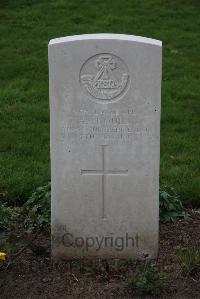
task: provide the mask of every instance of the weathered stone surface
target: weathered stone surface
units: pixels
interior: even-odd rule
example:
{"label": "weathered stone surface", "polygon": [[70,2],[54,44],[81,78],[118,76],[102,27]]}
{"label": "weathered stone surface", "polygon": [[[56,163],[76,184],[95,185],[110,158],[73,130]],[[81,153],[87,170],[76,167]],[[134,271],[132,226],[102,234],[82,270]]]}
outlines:
{"label": "weathered stone surface", "polygon": [[152,258],[156,257],[158,246],[159,192],[160,113],[162,49],[161,41],[146,38],[126,35],[108,34],[92,34],[59,38],[49,42],[50,105],[51,115],[51,152],[52,194],[52,255],[60,257],[69,258],[98,256],[107,257],[140,258],[145,254]]}

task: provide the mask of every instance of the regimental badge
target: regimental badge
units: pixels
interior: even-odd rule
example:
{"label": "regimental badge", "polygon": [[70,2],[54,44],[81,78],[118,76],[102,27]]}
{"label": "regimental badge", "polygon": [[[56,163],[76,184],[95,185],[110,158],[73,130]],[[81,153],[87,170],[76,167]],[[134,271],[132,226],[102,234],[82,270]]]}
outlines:
{"label": "regimental badge", "polygon": [[80,72],[80,82],[83,87],[93,98],[106,102],[110,102],[117,99],[124,94],[128,86],[129,80],[128,68],[122,60],[122,59],[112,54],[98,54],[88,59],[83,65]]}

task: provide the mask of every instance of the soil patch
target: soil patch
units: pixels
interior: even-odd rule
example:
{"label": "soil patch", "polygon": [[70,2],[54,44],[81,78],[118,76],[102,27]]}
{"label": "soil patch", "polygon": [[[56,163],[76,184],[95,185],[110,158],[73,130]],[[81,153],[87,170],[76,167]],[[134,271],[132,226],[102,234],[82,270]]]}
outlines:
{"label": "soil patch", "polygon": [[[52,260],[50,256],[50,236],[42,232],[37,235],[37,236],[13,261],[7,269],[7,262],[1,263],[0,276],[0,296],[2,299],[19,298],[35,298],[39,299],[46,298],[125,298],[152,298],[147,296],[139,297],[133,293],[127,293],[124,288],[127,281],[134,273],[137,262],[121,260],[117,260],[73,261],[69,262]],[[197,272],[195,277],[187,277],[182,274],[178,259],[177,250],[178,246],[200,246],[200,211],[189,211],[192,216],[190,221],[181,220],[173,224],[160,224],[160,243],[159,254],[157,262],[159,268],[164,274],[166,278],[167,286],[163,293],[163,298],[200,298],[200,276]]]}

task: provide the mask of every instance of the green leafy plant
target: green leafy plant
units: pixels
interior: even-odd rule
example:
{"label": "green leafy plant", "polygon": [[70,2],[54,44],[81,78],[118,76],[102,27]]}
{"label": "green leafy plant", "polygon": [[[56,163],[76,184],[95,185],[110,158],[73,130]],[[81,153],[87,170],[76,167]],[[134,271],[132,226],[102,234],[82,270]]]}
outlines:
{"label": "green leafy plant", "polygon": [[128,283],[128,287],[137,292],[138,294],[143,295],[143,294],[150,295],[158,295],[161,293],[165,286],[165,282],[164,275],[157,269],[156,265],[151,262],[147,261],[146,262],[141,264],[137,266],[136,270],[136,274],[134,278],[130,279]]}
{"label": "green leafy plant", "polygon": [[15,221],[18,219],[20,211],[20,209],[18,208],[12,207],[14,208],[8,207],[4,204],[0,202],[0,229],[3,230],[11,230],[14,226]]}
{"label": "green leafy plant", "polygon": [[177,248],[177,250],[179,258],[179,263],[182,270],[183,274],[193,276],[199,275],[200,273],[200,249],[195,247],[179,247],[181,248]]}
{"label": "green leafy plant", "polygon": [[82,269],[84,276],[89,277],[91,277],[95,275],[95,269],[94,271],[93,267],[89,266],[84,266],[84,268]]}
{"label": "green leafy plant", "polygon": [[48,228],[50,224],[51,206],[50,208],[51,190],[51,185],[49,182],[46,186],[39,187],[35,190],[27,201],[24,205],[24,212],[26,216],[25,219],[24,224],[25,228],[29,231],[32,231],[39,227]]}
{"label": "green leafy plant", "polygon": [[159,193],[159,197],[160,217],[160,221],[164,223],[169,222],[174,222],[179,219],[190,219],[190,218],[189,214],[185,211],[184,210],[182,203],[177,195],[173,189],[174,188],[167,187],[162,188],[164,189],[160,189]]}

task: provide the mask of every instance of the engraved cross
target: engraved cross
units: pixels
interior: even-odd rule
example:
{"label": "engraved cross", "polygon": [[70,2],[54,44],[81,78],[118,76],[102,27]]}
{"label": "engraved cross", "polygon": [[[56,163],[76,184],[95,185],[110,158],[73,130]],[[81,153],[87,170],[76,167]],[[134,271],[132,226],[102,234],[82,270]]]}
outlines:
{"label": "engraved cross", "polygon": [[102,217],[103,219],[106,218],[105,215],[105,206],[106,188],[106,179],[107,175],[114,175],[127,176],[128,174],[128,170],[107,170],[106,167],[106,145],[101,145],[102,157],[102,169],[100,170],[81,170],[81,175],[101,175],[102,177]]}

